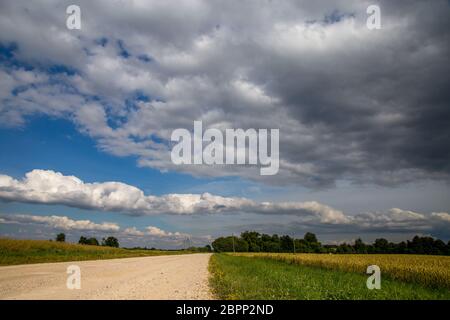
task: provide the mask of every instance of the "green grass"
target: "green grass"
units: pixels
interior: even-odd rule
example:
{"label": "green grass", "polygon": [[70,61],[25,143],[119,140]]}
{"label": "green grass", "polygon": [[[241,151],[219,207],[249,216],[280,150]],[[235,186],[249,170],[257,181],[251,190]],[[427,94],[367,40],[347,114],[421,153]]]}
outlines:
{"label": "green grass", "polygon": [[366,286],[367,275],[362,274],[291,264],[285,262],[267,259],[246,257],[223,254],[214,254],[211,258],[209,268],[211,273],[210,284],[215,295],[221,299],[289,299],[319,300],[364,299],[450,299],[450,292],[446,289],[431,289],[412,283],[407,283],[389,279],[381,279],[381,290],[369,290]]}
{"label": "green grass", "polygon": [[238,253],[234,255],[249,257],[262,258],[274,260],[296,265],[300,265],[347,272],[365,273],[368,265],[376,265],[380,267],[383,277],[404,282],[415,283],[422,286],[432,288],[446,288],[450,291],[450,256],[417,255],[415,254],[325,254],[303,253],[294,254],[290,253]]}
{"label": "green grass", "polygon": [[185,251],[170,251],[148,250],[136,250],[98,246],[94,246],[57,242],[42,240],[26,240],[0,239],[0,266],[37,263],[73,261],[87,260],[108,259],[151,256],[162,255],[168,255],[190,253]]}

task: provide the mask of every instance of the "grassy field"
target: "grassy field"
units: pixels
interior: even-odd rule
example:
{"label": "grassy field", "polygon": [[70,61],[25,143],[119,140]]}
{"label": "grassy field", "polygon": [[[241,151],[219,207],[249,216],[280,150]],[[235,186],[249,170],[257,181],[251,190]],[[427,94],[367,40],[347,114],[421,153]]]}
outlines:
{"label": "grassy field", "polygon": [[269,253],[245,253],[237,255],[251,257],[256,257],[270,259],[300,265],[336,270],[353,272],[361,274],[365,274],[368,265],[376,265],[380,267],[382,276],[395,280],[420,284],[422,286],[433,288],[445,288],[450,289],[450,256],[411,255],[389,254],[293,254],[283,253],[279,254]]}
{"label": "grassy field", "polygon": [[273,259],[241,256],[225,254],[214,254],[210,261],[210,270],[211,274],[210,283],[212,290],[217,297],[223,299],[312,299],[316,300],[327,299],[432,299],[450,299],[450,292],[446,287],[431,288],[413,282],[411,283],[384,277],[382,272],[381,290],[368,290],[366,286],[367,275],[362,272],[355,272],[310,266]]}
{"label": "grassy field", "polygon": [[188,253],[184,251],[170,251],[148,250],[135,250],[97,246],[83,245],[67,243],[42,240],[24,240],[0,239],[0,265],[10,265],[38,263],[89,260],[122,258],[177,254]]}

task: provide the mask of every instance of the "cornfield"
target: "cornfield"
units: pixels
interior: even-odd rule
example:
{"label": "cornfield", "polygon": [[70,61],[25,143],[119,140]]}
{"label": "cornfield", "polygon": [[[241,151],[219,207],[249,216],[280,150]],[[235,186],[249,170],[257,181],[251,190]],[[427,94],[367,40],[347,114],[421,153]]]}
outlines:
{"label": "cornfield", "polygon": [[234,255],[272,259],[284,262],[303,265],[350,272],[365,273],[369,265],[376,265],[380,267],[381,271],[381,275],[396,280],[417,283],[427,287],[438,288],[446,288],[450,289],[450,257],[446,256],[411,255],[391,254],[303,254],[273,253],[238,253]]}

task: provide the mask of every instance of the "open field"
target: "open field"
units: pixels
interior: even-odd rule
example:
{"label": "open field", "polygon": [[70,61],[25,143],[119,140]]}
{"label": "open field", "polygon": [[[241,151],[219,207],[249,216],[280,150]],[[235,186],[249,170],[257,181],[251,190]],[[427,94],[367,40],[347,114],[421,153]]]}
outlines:
{"label": "open field", "polygon": [[[0,239],[0,283],[0,298],[77,299],[199,299],[210,298],[207,266],[209,262],[210,279],[209,284],[215,297],[223,299],[450,299],[450,257],[417,255],[297,254],[254,253],[214,254],[209,260],[210,254],[184,255],[189,251],[136,250],[73,244],[53,241]],[[67,277],[66,269],[69,264],[81,265],[82,273],[82,290],[68,290],[65,285]],[[382,290],[368,290],[366,286],[366,267],[373,264],[381,268]],[[116,259],[104,261],[82,261],[80,260]]]}
{"label": "open field", "polygon": [[136,257],[179,254],[190,253],[185,251],[170,251],[148,250],[136,250],[117,248],[99,246],[83,245],[60,242],[41,240],[26,240],[0,239],[0,265],[10,265],[53,262],[89,260],[108,259]]}
{"label": "open field", "polygon": [[[208,263],[210,254],[188,254],[180,255],[146,257],[72,262],[47,263],[0,267],[0,299],[131,299],[207,299],[211,298],[208,286]],[[67,267],[74,264],[80,267],[81,275],[81,289],[69,290],[66,285],[68,277]]]}
{"label": "open field", "polygon": [[340,254],[336,255],[328,254],[292,254],[284,253],[280,254],[274,253],[239,253],[238,255],[249,257],[256,257],[281,261],[292,264],[358,273],[365,275],[367,266],[372,265],[380,266],[382,277],[405,282],[416,283],[422,286],[433,288],[445,288],[450,289],[450,256],[411,255],[389,254]]}
{"label": "open field", "polygon": [[363,272],[344,271],[337,269],[314,267],[296,263],[292,263],[287,259],[258,258],[259,255],[250,255],[246,256],[226,254],[214,254],[210,261],[210,284],[216,297],[223,299],[364,299],[450,299],[450,292],[446,287],[432,288],[415,283],[411,283],[384,277],[382,272],[381,290],[368,290],[366,286],[367,275]]}

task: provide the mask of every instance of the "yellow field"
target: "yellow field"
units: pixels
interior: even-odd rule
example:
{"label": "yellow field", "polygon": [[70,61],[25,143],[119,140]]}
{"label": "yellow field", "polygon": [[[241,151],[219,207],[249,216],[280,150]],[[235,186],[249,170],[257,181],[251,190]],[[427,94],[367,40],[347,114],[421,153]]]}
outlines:
{"label": "yellow field", "polygon": [[237,253],[236,255],[273,259],[289,263],[294,263],[309,266],[353,272],[365,273],[368,265],[376,265],[380,267],[381,271],[381,276],[388,276],[389,278],[407,282],[414,282],[429,287],[446,288],[450,288],[450,256],[444,256],[411,255],[389,254],[313,254],[263,253]]}

